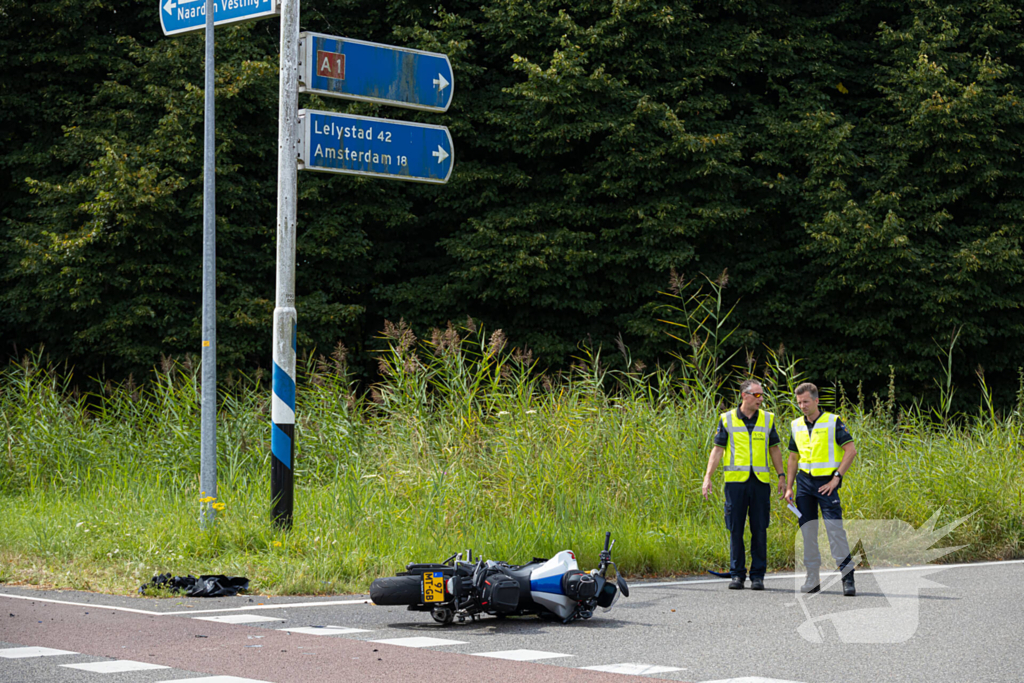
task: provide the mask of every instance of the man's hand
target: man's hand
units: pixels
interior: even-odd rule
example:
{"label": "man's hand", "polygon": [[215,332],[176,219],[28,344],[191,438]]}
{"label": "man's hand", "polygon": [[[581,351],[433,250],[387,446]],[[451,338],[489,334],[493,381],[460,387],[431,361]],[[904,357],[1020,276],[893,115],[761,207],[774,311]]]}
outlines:
{"label": "man's hand", "polygon": [[780,496],[784,496],[787,489],[786,484],[786,478],[782,476],[778,477],[778,492]]}
{"label": "man's hand", "polygon": [[708,499],[711,489],[712,484],[711,477],[706,475],[703,481],[702,492],[704,498]]}
{"label": "man's hand", "polygon": [[794,493],[793,489],[787,486],[784,494],[783,498],[790,503],[794,503],[793,497]]}
{"label": "man's hand", "polygon": [[819,493],[826,496],[832,495],[832,494],[839,486],[841,480],[837,477],[832,477],[832,479],[826,484],[818,488]]}

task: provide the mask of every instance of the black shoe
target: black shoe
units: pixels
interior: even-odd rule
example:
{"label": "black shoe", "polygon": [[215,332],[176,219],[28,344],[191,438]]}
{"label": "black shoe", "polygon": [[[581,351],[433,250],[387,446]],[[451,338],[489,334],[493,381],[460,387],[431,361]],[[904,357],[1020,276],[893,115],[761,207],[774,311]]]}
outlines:
{"label": "black shoe", "polygon": [[759,591],[764,590],[764,584],[763,579],[759,578],[751,578],[751,590]]}
{"label": "black shoe", "polygon": [[744,584],[745,580],[740,577],[732,577],[731,581],[728,587],[729,589],[738,590],[744,589]]}
{"label": "black shoe", "polygon": [[820,592],[820,579],[818,573],[808,573],[805,582],[800,588],[800,592],[806,594]]}
{"label": "black shoe", "polygon": [[852,573],[846,575],[843,579],[843,595],[846,596],[851,597],[856,595],[856,592],[854,578]]}

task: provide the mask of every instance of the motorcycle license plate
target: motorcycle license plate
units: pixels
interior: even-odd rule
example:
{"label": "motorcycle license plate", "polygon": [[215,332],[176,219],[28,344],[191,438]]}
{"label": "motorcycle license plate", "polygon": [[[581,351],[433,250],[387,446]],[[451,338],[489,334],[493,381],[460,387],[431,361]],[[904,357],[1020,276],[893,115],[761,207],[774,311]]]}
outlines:
{"label": "motorcycle license plate", "polygon": [[444,602],[444,575],[440,572],[427,572],[423,574],[423,597],[425,603],[440,602]]}

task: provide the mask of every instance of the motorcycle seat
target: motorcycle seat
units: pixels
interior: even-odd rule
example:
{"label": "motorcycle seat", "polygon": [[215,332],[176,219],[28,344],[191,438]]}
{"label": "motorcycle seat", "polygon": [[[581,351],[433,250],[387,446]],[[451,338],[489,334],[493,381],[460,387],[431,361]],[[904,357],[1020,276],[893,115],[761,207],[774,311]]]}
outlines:
{"label": "motorcycle seat", "polygon": [[513,567],[503,568],[503,572],[517,581],[520,589],[520,595],[525,596],[530,596],[530,577],[535,565],[530,564],[519,567]]}
{"label": "motorcycle seat", "polygon": [[452,569],[452,566],[438,563],[409,563],[406,567],[406,572],[411,573],[420,573],[426,571],[437,571],[445,569]]}

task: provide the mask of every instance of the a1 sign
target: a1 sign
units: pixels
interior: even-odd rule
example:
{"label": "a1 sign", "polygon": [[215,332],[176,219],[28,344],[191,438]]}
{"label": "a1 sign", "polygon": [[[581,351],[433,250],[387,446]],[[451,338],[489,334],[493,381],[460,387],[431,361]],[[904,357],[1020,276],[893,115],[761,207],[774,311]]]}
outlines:
{"label": "a1 sign", "polygon": [[453,98],[454,78],[450,61],[446,55],[322,34],[305,32],[300,34],[299,91],[314,93],[326,96],[436,112],[446,112]]}
{"label": "a1 sign", "polygon": [[345,77],[345,57],[344,53],[323,51],[316,52],[317,75],[318,77],[343,80]]}

